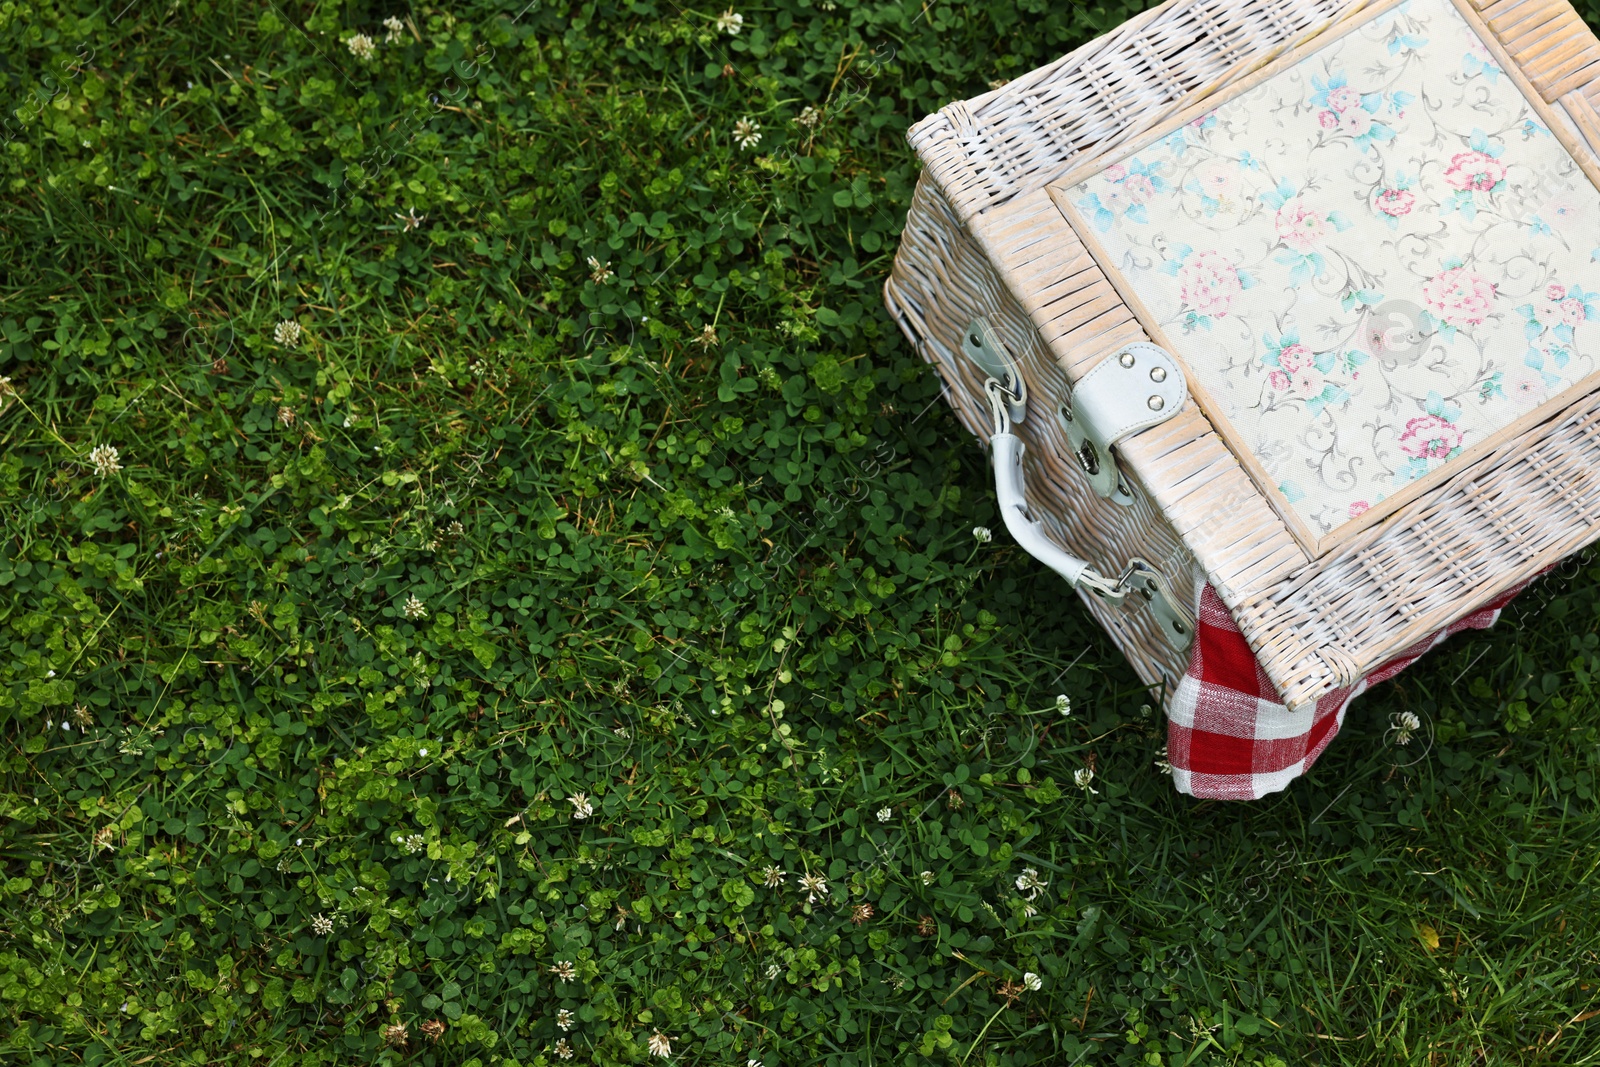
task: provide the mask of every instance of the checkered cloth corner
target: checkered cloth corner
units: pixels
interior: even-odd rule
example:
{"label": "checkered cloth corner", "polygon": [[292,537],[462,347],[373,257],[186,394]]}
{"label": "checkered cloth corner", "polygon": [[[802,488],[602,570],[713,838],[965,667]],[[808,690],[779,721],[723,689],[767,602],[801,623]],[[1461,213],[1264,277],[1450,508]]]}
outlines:
{"label": "checkered cloth corner", "polygon": [[1494,624],[1504,606],[1524,588],[1525,582],[1459,621],[1413,645],[1357,683],[1322,696],[1312,711],[1290,712],[1281,701],[1219,597],[1209,584],[1202,591],[1196,637],[1189,667],[1177,687],[1168,712],[1168,757],[1177,791],[1206,799],[1253,800],[1283,789],[1312,766],[1339,730],[1349,703],[1366,689],[1395,675],[1450,636],[1466,629],[1486,629]]}

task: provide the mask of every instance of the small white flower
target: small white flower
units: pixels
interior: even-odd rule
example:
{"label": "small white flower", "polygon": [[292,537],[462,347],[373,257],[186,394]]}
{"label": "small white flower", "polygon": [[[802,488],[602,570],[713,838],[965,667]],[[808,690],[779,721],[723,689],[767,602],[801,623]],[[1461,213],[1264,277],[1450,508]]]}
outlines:
{"label": "small white flower", "polygon": [[1409,745],[1413,737],[1414,732],[1420,728],[1421,724],[1419,718],[1412,712],[1407,711],[1392,714],[1391,719],[1391,730],[1393,734],[1393,743],[1397,746],[1405,747]]}
{"label": "small white flower", "polygon": [[568,802],[572,804],[575,809],[572,818],[576,820],[588,819],[593,813],[593,806],[586,794],[580,792],[567,798]]}
{"label": "small white flower", "polygon": [[1038,908],[1033,904],[1028,902],[1024,902],[1023,906],[1024,918],[1034,918],[1038,913]]}
{"label": "small white flower", "polygon": [[664,1058],[671,1056],[672,1052],[670,1040],[667,1036],[662,1034],[658,1030],[653,1032],[648,1041],[648,1048],[651,1055]]}
{"label": "small white flower", "polygon": [[591,280],[596,284],[603,284],[615,277],[615,272],[610,269],[609,261],[602,263],[593,255],[587,257],[587,263],[591,270]]}
{"label": "small white flower", "polygon": [[575,1018],[574,1014],[571,1010],[563,1008],[558,1010],[556,1024],[562,1031],[569,1031],[575,1026]]}
{"label": "small white flower", "polygon": [[423,602],[415,594],[411,594],[403,606],[403,613],[408,619],[419,620],[427,617],[427,611]]}
{"label": "small white flower", "polygon": [[783,969],[777,964],[770,964],[766,970],[766,976],[769,980],[777,978]]}
{"label": "small white flower", "polygon": [[425,849],[425,838],[419,834],[411,834],[398,839],[397,843],[401,850],[411,856],[421,852]]}
{"label": "small white flower", "polygon": [[404,25],[398,17],[391,16],[383,20],[383,25],[387,31],[384,44],[393,43],[401,37],[402,32]]}
{"label": "small white flower", "polygon": [[925,886],[931,886],[935,880],[935,874],[930,870],[923,870],[920,874],[921,883]]}
{"label": "small white flower", "polygon": [[570,981],[574,979],[576,975],[575,965],[570,961],[557,961],[554,965],[549,968],[549,972],[555,975],[560,979],[566,981]]}
{"label": "small white flower", "polygon": [[428,750],[425,746],[419,749],[419,755],[425,757],[428,755]]}
{"label": "small white flower", "polygon": [[763,870],[763,883],[766,887],[775,888],[783,885],[787,873],[776,866],[770,865]]}
{"label": "small white flower", "polygon": [[573,1058],[574,1052],[566,1038],[561,1038],[553,1048],[555,1055],[563,1060],[569,1060]]}
{"label": "small white flower", "polygon": [[1065,717],[1071,715],[1071,701],[1069,696],[1065,694],[1058,694],[1055,704],[1058,714]]}
{"label": "small white flower", "polygon": [[375,52],[375,46],[373,41],[367,34],[356,34],[344,41],[351,54],[363,62],[370,61]]}
{"label": "small white flower", "polygon": [[747,1061],[746,1067],[764,1067],[762,1062],[754,1058],[748,1058]]}
{"label": "small white flower", "polygon": [[314,917],[311,924],[313,931],[316,935],[325,937],[331,934],[334,929],[333,921],[320,914]]}
{"label": "small white flower", "polygon": [[626,726],[620,725],[613,728],[613,733],[620,738],[627,739],[631,737],[631,730]]}
{"label": "small white flower", "polygon": [[716,31],[732,36],[737,36],[741,30],[744,20],[743,16],[729,9],[719,16],[716,21]]}
{"label": "small white flower", "polygon": [[877,811],[876,815],[878,822],[887,822],[891,820],[893,815],[893,810],[889,807],[883,807]]}
{"label": "small white flower", "polygon": [[813,128],[821,121],[821,113],[816,107],[807,105],[794,120],[797,125],[809,129]]}
{"label": "small white flower", "polygon": [[292,408],[285,405],[279,407],[277,414],[277,419],[280,424],[286,427],[292,425],[296,419],[296,415]]}
{"label": "small white flower", "polygon": [[302,330],[299,324],[292,320],[282,320],[275,326],[273,335],[275,343],[285,347],[295,347],[299,342],[302,335]]}
{"label": "small white flower", "polygon": [[1023,978],[1023,983],[1026,989],[1030,991],[1039,991],[1042,987],[1042,980],[1040,976],[1033,972],[1025,972]]}
{"label": "small white flower", "polygon": [[808,874],[801,876],[799,884],[800,888],[808,893],[807,902],[814,903],[820,898],[826,898],[830,891],[825,878],[819,874]]}
{"label": "small white flower", "polygon": [[1030,867],[1024,869],[1022,873],[1015,879],[1015,885],[1018,891],[1027,893],[1029,902],[1036,899],[1039,893],[1048,887],[1048,881],[1040,878],[1036,869]]}
{"label": "small white flower", "polygon": [[975,526],[972,531],[973,537],[980,543],[989,543],[993,539],[992,531],[988,528],[984,526]]}
{"label": "small white flower", "polygon": [[101,444],[92,450],[89,455],[89,460],[97,475],[105,477],[122,470],[119,460],[119,452],[116,447],[106,444]]}
{"label": "small white flower", "polygon": [[426,215],[418,216],[413,208],[408,208],[406,214],[395,213],[394,217],[402,222],[402,232],[409,232],[418,228],[427,219]]}
{"label": "small white flower", "polygon": [[1097,794],[1098,790],[1093,789],[1091,784],[1095,776],[1094,769],[1087,767],[1083,767],[1074,772],[1074,784],[1087,792]]}
{"label": "small white flower", "polygon": [[704,349],[720,344],[715,325],[706,325],[699,336],[691,339],[691,343],[698,344]]}
{"label": "small white flower", "polygon": [[733,130],[733,140],[743,149],[751,149],[758,145],[761,139],[760,125],[749,117],[744,117],[736,123]]}

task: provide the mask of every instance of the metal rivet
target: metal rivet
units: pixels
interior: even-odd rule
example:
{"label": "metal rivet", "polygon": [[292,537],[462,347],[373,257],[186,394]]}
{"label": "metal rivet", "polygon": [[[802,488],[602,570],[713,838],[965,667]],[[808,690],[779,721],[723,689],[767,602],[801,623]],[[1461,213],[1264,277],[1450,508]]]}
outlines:
{"label": "metal rivet", "polygon": [[1158,383],[1162,382],[1166,379],[1167,375],[1165,368],[1157,366],[1150,371],[1150,376],[1151,380]]}
{"label": "metal rivet", "polygon": [[1120,355],[1119,360],[1122,367],[1127,368],[1133,367],[1135,363],[1135,356],[1130,352],[1125,352]]}
{"label": "metal rivet", "polygon": [[1164,400],[1159,396],[1152,395],[1148,401],[1148,407],[1154,411],[1160,411],[1164,406]]}
{"label": "metal rivet", "polygon": [[969,342],[974,346],[981,346],[981,341],[978,335],[974,333],[969,336]]}

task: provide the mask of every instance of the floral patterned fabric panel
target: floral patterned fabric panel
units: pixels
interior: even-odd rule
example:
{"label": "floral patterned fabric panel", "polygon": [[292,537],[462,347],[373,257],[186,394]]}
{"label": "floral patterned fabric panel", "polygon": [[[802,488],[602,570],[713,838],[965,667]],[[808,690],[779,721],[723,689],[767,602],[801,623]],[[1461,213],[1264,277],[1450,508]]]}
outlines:
{"label": "floral patterned fabric panel", "polygon": [[1100,241],[1111,268],[1144,304],[1164,338],[1231,423],[1236,447],[1247,448],[1317,540],[1501,431],[1543,401],[1596,371],[1600,339],[1600,194],[1448,0],[1407,0],[1150,146],[1066,191],[1084,229]]}

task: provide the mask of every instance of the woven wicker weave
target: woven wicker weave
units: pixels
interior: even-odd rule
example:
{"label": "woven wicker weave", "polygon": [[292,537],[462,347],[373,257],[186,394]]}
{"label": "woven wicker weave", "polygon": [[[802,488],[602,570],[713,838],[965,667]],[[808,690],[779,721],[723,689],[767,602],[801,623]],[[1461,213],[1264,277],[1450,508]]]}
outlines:
{"label": "woven wicker weave", "polygon": [[[1054,418],[1031,416],[1014,431],[1028,443],[1026,475],[1031,508],[1059,545],[1113,574],[1134,554],[1155,562],[1175,591],[1192,604],[1203,581],[1215,586],[1273,684],[1292,709],[1357,680],[1413,642],[1600,537],[1600,395],[1593,394],[1543,414],[1546,420],[1457,471],[1449,480],[1317,559],[1301,547],[1193,401],[1169,421],[1119,444],[1120,455],[1137,486],[1137,505],[1122,507],[1095,495],[1075,466]],[[1059,60],[986,95],[951,105],[912,128],[909,138],[925,165],[886,295],[890,312],[947,383],[951,403],[968,429],[986,439],[992,427],[979,373],[960,354],[960,338],[970,321],[983,315],[1015,355],[1045,415],[1083,373],[1119,345],[1148,337],[1055,205],[1045,187],[1205,101],[1290,50],[1343,23],[1367,6],[1294,0],[1170,0]],[[1555,131],[1574,154],[1600,159],[1600,43],[1566,2],[1503,0],[1478,7],[1489,28],[1564,128]],[[1147,613],[1083,597],[1147,683],[1158,687],[1183,673],[1187,657],[1164,642]]]}

